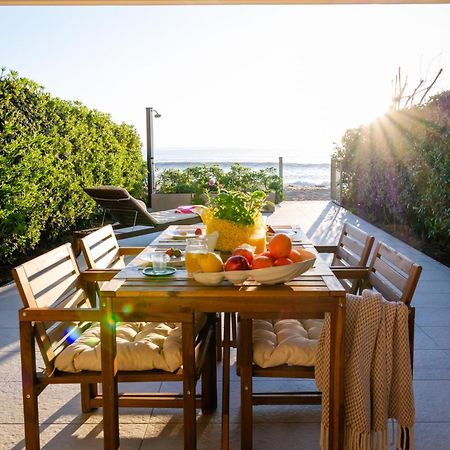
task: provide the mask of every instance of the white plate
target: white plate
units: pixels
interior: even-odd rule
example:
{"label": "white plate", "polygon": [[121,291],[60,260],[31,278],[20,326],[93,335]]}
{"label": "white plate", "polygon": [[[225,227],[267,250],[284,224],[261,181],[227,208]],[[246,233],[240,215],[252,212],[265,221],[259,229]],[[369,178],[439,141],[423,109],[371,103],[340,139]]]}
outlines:
{"label": "white plate", "polygon": [[193,276],[195,280],[203,284],[208,285],[217,285],[223,281],[225,274],[224,272],[214,272],[210,273],[204,272],[194,272]]}
{"label": "white plate", "polygon": [[195,232],[195,230],[168,230],[163,233],[163,236],[168,238],[177,240],[194,238],[196,237]]}
{"label": "white plate", "polygon": [[292,239],[296,234],[296,232],[290,229],[281,229],[273,228],[275,232],[276,233],[272,233],[268,232],[266,235],[266,239],[268,242],[277,234],[284,234],[291,238]]}

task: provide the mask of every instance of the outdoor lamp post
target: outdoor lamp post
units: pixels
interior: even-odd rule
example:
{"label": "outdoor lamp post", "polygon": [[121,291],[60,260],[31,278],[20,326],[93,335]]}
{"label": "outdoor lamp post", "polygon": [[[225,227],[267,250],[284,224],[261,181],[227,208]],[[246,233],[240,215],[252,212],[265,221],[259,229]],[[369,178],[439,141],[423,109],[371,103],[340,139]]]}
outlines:
{"label": "outdoor lamp post", "polygon": [[150,208],[151,206],[151,196],[153,192],[155,183],[154,176],[154,150],[153,127],[153,117],[160,118],[161,116],[156,110],[151,107],[146,107],[146,120],[147,142],[147,160],[148,182],[148,199],[147,203]]}

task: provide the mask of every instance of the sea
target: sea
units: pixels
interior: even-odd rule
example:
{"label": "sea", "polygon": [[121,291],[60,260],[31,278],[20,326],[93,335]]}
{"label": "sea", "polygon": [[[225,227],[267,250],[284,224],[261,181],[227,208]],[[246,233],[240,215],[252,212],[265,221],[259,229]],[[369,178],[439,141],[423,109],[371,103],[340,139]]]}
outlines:
{"label": "sea", "polygon": [[[330,187],[330,164],[325,163],[313,164],[306,164],[294,162],[283,162],[283,185],[292,185],[302,187]],[[203,164],[211,165],[213,164],[217,165],[225,170],[229,170],[233,162],[228,160],[226,161],[188,161],[176,160],[172,161],[155,158],[155,171],[157,176],[160,171],[170,168],[180,169],[182,170],[188,167]],[[273,167],[276,169],[277,174],[279,170],[279,165],[278,161],[234,161],[245,167],[248,167],[254,170],[258,170]]]}

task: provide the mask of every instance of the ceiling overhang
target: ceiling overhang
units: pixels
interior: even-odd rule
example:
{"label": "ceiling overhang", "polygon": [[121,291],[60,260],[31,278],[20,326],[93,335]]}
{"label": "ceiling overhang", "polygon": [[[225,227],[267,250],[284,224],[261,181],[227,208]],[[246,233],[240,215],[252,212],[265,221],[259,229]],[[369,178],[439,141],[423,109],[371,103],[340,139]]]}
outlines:
{"label": "ceiling overhang", "polygon": [[167,5],[201,5],[205,6],[210,5],[293,5],[298,4],[309,5],[362,4],[445,4],[450,3],[450,0],[351,0],[283,0],[279,1],[271,0],[0,0],[0,5],[19,6],[19,5],[32,6],[37,6],[41,5],[48,6],[62,6],[69,5],[118,6]]}

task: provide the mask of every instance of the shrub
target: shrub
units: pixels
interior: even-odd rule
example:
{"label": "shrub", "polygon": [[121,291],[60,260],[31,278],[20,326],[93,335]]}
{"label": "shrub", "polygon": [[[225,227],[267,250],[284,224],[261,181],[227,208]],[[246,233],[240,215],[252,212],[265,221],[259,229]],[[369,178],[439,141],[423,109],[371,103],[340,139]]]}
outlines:
{"label": "shrub", "polygon": [[35,82],[2,69],[0,73],[0,237],[2,244],[0,248],[0,258],[12,262],[36,247],[42,239],[48,241],[57,240],[62,233],[91,224],[95,214],[95,204],[81,189],[86,186],[110,184],[123,186],[138,197],[142,195],[142,188],[146,171],[142,156],[140,139],[135,129],[127,124],[115,124],[107,114],[89,109],[78,102],[72,102],[53,97]]}
{"label": "shrub", "polygon": [[217,192],[219,187],[229,190],[247,192],[251,192],[259,190],[266,192],[275,192],[277,202],[282,201],[283,190],[281,178],[276,173],[276,169],[271,167],[265,169],[253,170],[236,163],[231,166],[230,171],[226,171],[217,165],[202,165],[190,166],[183,170],[177,169],[165,169],[158,176],[156,183],[158,192],[171,193],[193,193],[198,198],[201,194],[205,193]]}
{"label": "shrub", "polygon": [[343,200],[346,205],[374,222],[401,227],[422,240],[437,243],[443,247],[449,248],[450,242],[450,90],[433,97],[423,106],[390,112],[370,125],[347,131],[342,140],[342,144],[336,150],[336,156],[342,159]]}

